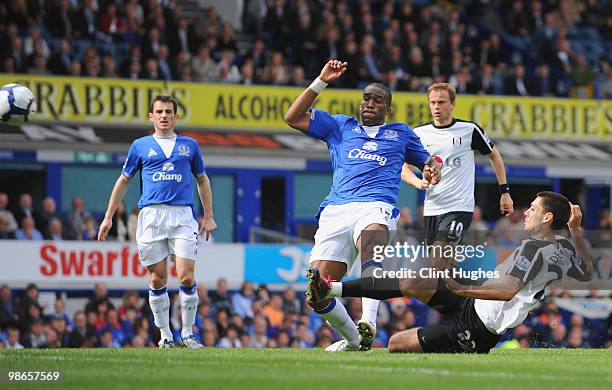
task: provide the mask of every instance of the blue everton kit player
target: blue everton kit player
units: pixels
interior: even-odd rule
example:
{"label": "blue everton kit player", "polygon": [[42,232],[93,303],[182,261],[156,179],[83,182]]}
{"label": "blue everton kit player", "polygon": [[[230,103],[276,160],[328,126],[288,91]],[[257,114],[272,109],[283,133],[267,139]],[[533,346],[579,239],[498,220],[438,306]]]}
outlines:
{"label": "blue everton kit player", "polygon": [[[405,161],[420,168],[433,185],[439,181],[440,166],[425,149],[411,128],[401,123],[385,123],[391,111],[391,92],[385,86],[375,83],[369,85],[364,89],[359,111],[359,118],[343,115],[332,115],[324,111],[310,108],[317,96],[329,83],[338,79],[345,72],[348,63],[331,59],[324,67],[319,76],[292,104],[285,116],[285,121],[292,127],[327,143],[333,169],[333,181],[331,191],[322,203],[319,212],[319,224],[310,261],[325,277],[340,281],[352,266],[357,255],[361,257],[362,275],[369,275],[381,264],[373,260],[373,247],[388,244],[390,229],[394,229],[398,211],[395,207],[399,193],[401,168]],[[367,298],[362,301],[362,318],[356,326],[341,303],[334,298],[317,302],[309,301],[314,310],[329,322],[344,338],[328,347],[327,351],[367,350],[371,348],[376,332],[376,318],[379,301]]]}
{"label": "blue everton kit player", "polygon": [[[113,189],[104,220],[100,226],[98,240],[104,240],[112,224],[112,217],[128,189],[129,181],[135,174],[140,173],[141,181],[141,194],[136,238],[141,263],[149,269],[150,277],[149,302],[154,316],[154,320],[161,333],[160,348],[170,348],[174,346],[173,336],[169,326],[169,315],[170,301],[166,290],[167,278],[167,256],[175,262],[180,285],[179,293],[182,310],[181,340],[184,347],[194,349],[203,348],[192,332],[198,305],[198,297],[194,274],[198,233],[206,233],[206,240],[216,227],[212,211],[212,193],[199,146],[194,139],[174,134],[174,124],[177,118],[177,101],[169,96],[156,96],[151,103],[149,118],[154,124],[155,131],[153,135],[140,138],[134,141],[130,148],[122,172]],[[192,176],[196,176],[199,195],[204,208],[204,222],[199,229],[193,213],[193,183]]]}

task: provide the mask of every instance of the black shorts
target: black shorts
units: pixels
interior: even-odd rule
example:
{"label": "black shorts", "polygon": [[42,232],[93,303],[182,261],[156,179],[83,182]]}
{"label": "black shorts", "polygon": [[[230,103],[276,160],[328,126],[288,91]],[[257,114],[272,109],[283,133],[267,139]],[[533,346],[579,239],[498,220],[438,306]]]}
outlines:
{"label": "black shorts", "polygon": [[473,298],[459,297],[451,293],[440,280],[436,292],[428,304],[445,315],[445,320],[442,324],[418,328],[417,335],[423,352],[452,353],[488,353],[500,340],[501,336],[493,333],[487,329],[475,311]]}
{"label": "black shorts", "polygon": [[427,244],[431,245],[437,241],[444,241],[455,244],[459,244],[471,224],[473,212],[450,212],[445,214],[434,216],[424,216],[424,223],[427,236],[426,239]]}

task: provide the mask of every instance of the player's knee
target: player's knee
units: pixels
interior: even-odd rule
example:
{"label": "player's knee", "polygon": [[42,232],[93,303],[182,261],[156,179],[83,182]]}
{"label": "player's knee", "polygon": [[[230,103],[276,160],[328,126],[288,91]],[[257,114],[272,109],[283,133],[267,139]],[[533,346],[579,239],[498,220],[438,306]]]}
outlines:
{"label": "player's knee", "polygon": [[407,351],[403,346],[401,341],[402,337],[401,338],[400,334],[395,334],[390,338],[388,346],[388,349],[390,353],[394,353],[407,352]]}
{"label": "player's knee", "polygon": [[167,282],[167,278],[164,278],[156,274],[151,274],[150,277],[150,282],[151,286],[155,289],[158,289],[163,287],[166,286]]}
{"label": "player's knee", "polygon": [[194,278],[193,275],[183,275],[179,276],[179,282],[182,286],[186,287],[190,287],[193,286],[194,282]]}

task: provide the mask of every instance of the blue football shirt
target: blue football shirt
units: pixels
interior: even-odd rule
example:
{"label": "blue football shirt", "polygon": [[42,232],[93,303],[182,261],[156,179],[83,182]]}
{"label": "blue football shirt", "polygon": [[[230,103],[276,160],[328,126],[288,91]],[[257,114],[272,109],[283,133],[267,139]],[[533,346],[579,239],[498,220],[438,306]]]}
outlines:
{"label": "blue football shirt", "polygon": [[312,109],[307,135],[326,142],[328,146],[333,170],[333,181],[330,194],[322,201],[320,210],[331,204],[344,204],[352,202],[366,202],[381,201],[395,206],[399,195],[402,167],[404,162],[421,167],[427,163],[431,156],[424,148],[419,138],[410,127],[402,123],[392,123],[381,126],[375,137],[368,136],[355,117],[343,115],[333,115],[318,109]]}
{"label": "blue football shirt", "polygon": [[194,206],[193,194],[194,190],[192,175],[198,177],[205,174],[205,167],[200,148],[195,140],[188,137],[177,135],[173,150],[168,158],[153,136],[146,136],[135,140],[130,147],[127,158],[122,170],[123,176],[132,177],[139,169],[141,174],[141,197],[138,204],[139,208],[157,204]]}

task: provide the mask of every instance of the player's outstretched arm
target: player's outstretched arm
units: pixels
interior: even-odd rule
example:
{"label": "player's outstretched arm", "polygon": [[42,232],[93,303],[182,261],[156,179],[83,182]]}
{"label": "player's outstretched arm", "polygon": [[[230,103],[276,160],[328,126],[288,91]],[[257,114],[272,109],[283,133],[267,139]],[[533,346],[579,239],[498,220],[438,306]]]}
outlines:
{"label": "player's outstretched arm", "polygon": [[[487,155],[490,158],[492,166],[496,175],[497,180],[500,185],[507,184],[507,181],[505,167],[502,157],[497,148],[494,146],[491,153]],[[501,194],[500,201],[500,210],[501,214],[506,215],[514,212],[513,201],[509,193],[506,192]]]}
{"label": "player's outstretched arm", "polygon": [[101,224],[99,229],[98,240],[103,241],[108,233],[112,225],[112,218],[115,212],[119,205],[122,201],[126,194],[129,186],[130,178],[122,174],[121,174],[117,180],[113,189],[110,197],[108,206],[105,215],[104,219]]}
{"label": "player's outstretched arm", "polygon": [[570,208],[571,213],[567,225],[576,251],[581,258],[585,267],[582,271],[582,274],[576,277],[577,280],[585,282],[592,280],[593,270],[593,264],[583,235],[583,231],[581,227],[581,223],[582,215],[580,206],[576,205],[570,205],[571,209]]}
{"label": "player's outstretched arm", "polygon": [[407,184],[412,186],[415,188],[420,190],[428,188],[431,184],[426,179],[422,179],[418,178],[414,172],[414,167],[408,163],[404,163],[402,169],[401,176],[401,180]]}
{"label": "player's outstretched arm", "polygon": [[518,279],[509,275],[505,275],[498,281],[494,281],[490,280],[482,285],[481,286],[463,285],[451,278],[444,279],[445,284],[453,294],[460,296],[470,297],[478,299],[505,301],[510,301],[520,290],[523,286],[522,282]]}
{"label": "player's outstretched arm", "polygon": [[202,203],[204,210],[204,220],[203,224],[199,228],[198,233],[201,235],[205,233],[205,238],[208,242],[210,235],[210,233],[215,230],[217,226],[214,220],[213,214],[212,199],[212,192],[209,177],[205,174],[197,178],[198,191],[200,199]]}
{"label": "player's outstretched arm", "polygon": [[307,88],[299,95],[289,108],[284,117],[285,122],[293,128],[303,132],[307,132],[311,117],[309,110],[319,93],[330,83],[338,79],[347,69],[348,63],[332,59],[327,62],[321,71],[319,77]]}

